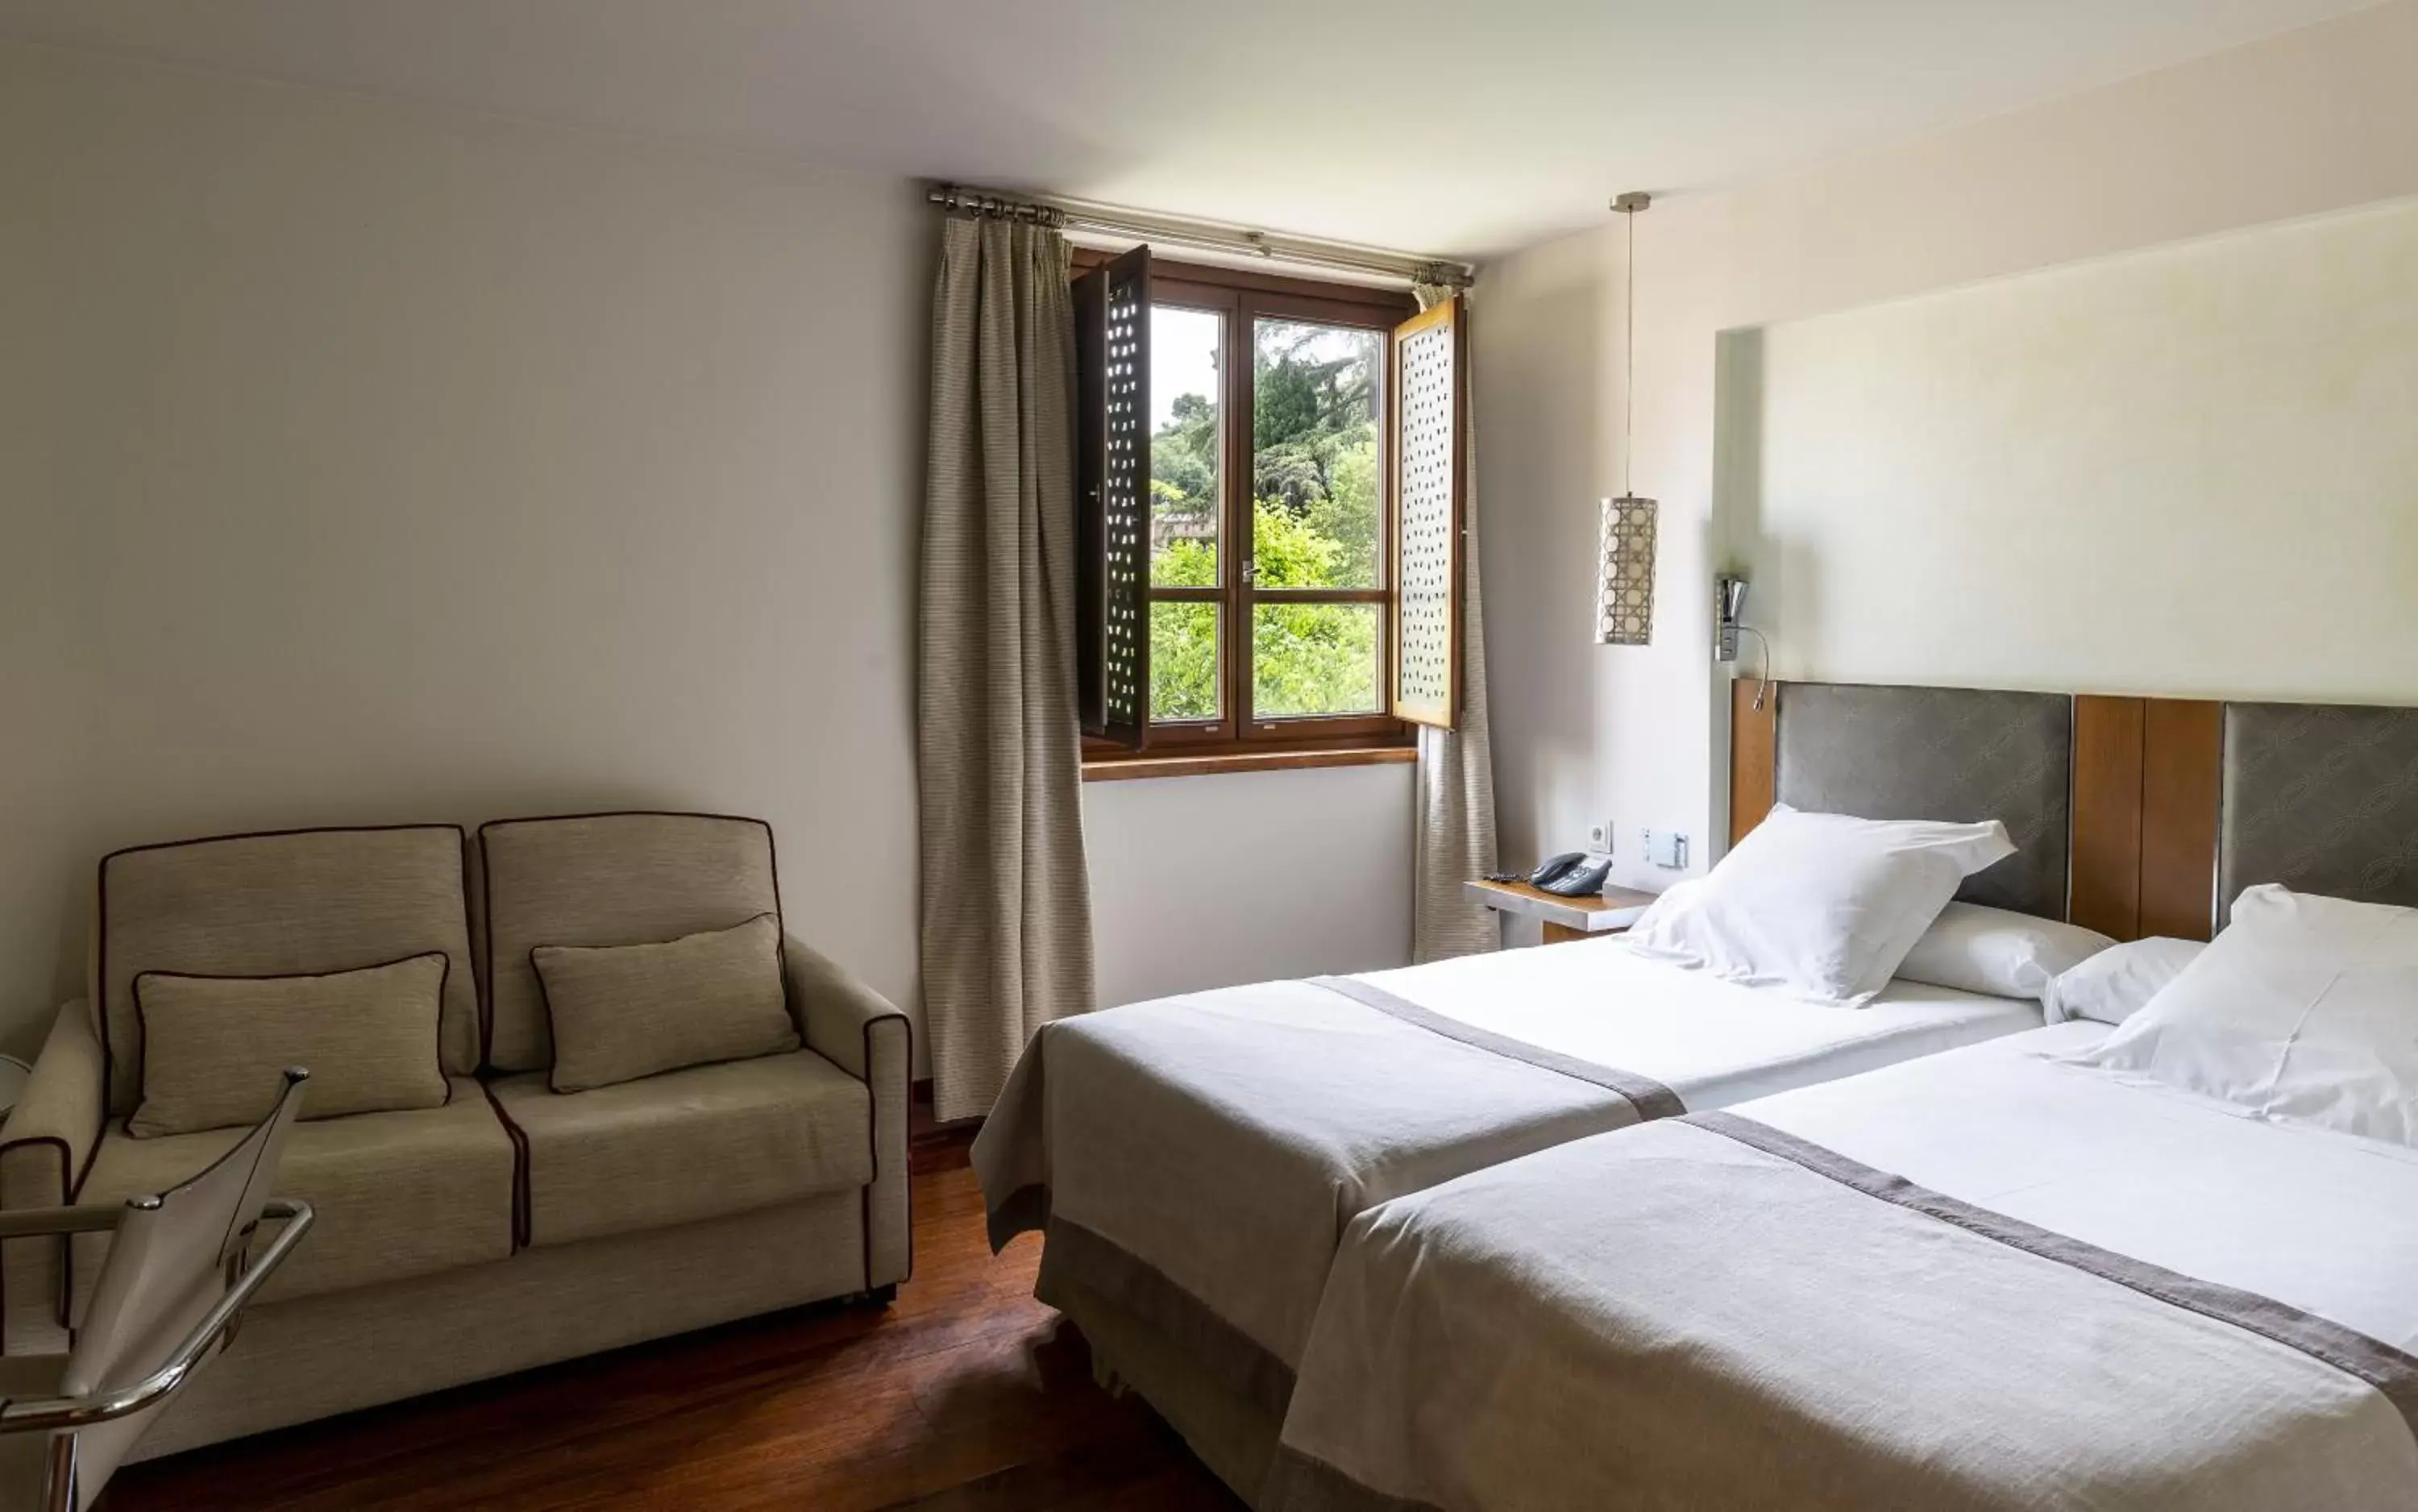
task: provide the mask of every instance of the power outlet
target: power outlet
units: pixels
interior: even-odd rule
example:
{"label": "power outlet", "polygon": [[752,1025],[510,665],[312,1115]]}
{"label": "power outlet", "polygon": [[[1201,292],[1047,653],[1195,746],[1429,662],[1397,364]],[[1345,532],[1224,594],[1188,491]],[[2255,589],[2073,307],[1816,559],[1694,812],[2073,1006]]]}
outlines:
{"label": "power outlet", "polygon": [[1588,830],[1586,848],[1591,852],[1608,856],[1614,853],[1616,826],[1615,820],[1605,819],[1591,824]]}
{"label": "power outlet", "polygon": [[1689,837],[1682,832],[1648,829],[1642,832],[1645,857],[1650,863],[1660,868],[1684,870],[1689,866]]}

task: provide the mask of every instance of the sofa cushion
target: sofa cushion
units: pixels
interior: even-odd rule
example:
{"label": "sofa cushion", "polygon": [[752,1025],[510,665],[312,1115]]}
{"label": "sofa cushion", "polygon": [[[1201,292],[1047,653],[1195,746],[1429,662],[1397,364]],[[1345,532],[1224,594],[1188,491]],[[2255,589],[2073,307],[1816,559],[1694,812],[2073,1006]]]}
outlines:
{"label": "sofa cushion", "polygon": [[[378,1112],[298,1124],[290,1130],[276,1195],[308,1199],[317,1214],[309,1236],[264,1288],[263,1302],[349,1290],[510,1257],[515,1158],[512,1139],[475,1080],[459,1078],[446,1106],[421,1110]],[[250,1131],[237,1127],[137,1140],[116,1124],[105,1135],[77,1198],[80,1202],[114,1202],[170,1187],[215,1161]],[[109,1241],[104,1234],[76,1240],[74,1294],[79,1308],[89,1294]]]}
{"label": "sofa cushion", "polygon": [[873,1177],[871,1100],[865,1085],[809,1050],[687,1069],[574,1093],[553,1092],[543,1072],[508,1077],[490,1086],[500,1109],[525,1143],[526,1157],[524,1243],[543,1245],[689,1223],[868,1184]]}
{"label": "sofa cushion", "polygon": [[770,827],[758,819],[695,814],[620,813],[494,821],[480,828],[490,1009],[486,1060],[498,1070],[535,1071],[551,1066],[551,1042],[543,1001],[529,953],[536,946],[598,946],[663,941],[780,912]]}
{"label": "sofa cushion", "polygon": [[770,912],[728,929],[696,933],[666,942],[598,947],[538,946],[531,953],[545,1001],[554,1053],[549,1085],[558,1092],[575,1092],[671,1070],[793,1051],[803,1043],[786,1002],[779,922]]}
{"label": "sofa cushion", "polygon": [[448,1075],[469,1076],[479,1061],[478,995],[470,959],[464,888],[464,834],[457,826],[435,825],[374,829],[336,829],[211,838],[126,849],[104,858],[99,866],[95,971],[113,1119],[131,1114],[141,1095],[141,1031],[132,988],[136,975],[155,971],[210,976],[263,976],[340,971],[436,951],[450,958],[443,992],[443,1067]]}
{"label": "sofa cushion", "polygon": [[309,1069],[300,1117],[306,1120],[443,1106],[450,1092],[438,1053],[442,989],[450,960],[436,952],[346,972],[273,977],[206,977],[145,971],[133,984],[143,1035],[143,1098],[127,1125],[137,1138],[256,1123],[273,1110],[285,1085],[281,1072],[291,1065]]}

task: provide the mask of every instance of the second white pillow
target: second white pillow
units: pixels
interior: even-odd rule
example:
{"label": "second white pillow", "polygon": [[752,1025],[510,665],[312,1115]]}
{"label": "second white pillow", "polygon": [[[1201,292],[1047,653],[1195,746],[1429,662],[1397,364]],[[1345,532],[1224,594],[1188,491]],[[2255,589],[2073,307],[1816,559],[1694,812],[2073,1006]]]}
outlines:
{"label": "second white pillow", "polygon": [[2052,985],[2062,974],[2116,945],[2114,939],[2076,924],[1970,903],[1949,902],[1899,965],[1894,974],[1902,979],[1993,996],[2046,1000]]}
{"label": "second white pillow", "polygon": [[2112,1025],[2120,1025],[2150,1002],[2208,947],[2204,942],[2164,937],[2152,937],[2119,944],[2070,968],[2052,984],[2043,999],[2048,1022],[2086,1019]]}
{"label": "second white pillow", "polygon": [[1673,888],[1645,911],[1627,938],[1639,953],[1752,985],[1769,985],[1814,1001],[1860,1007],[1882,988],[1967,877],[2016,851],[2002,823],[1865,819],[1803,812],[1776,803],[1765,819],[1703,878]]}

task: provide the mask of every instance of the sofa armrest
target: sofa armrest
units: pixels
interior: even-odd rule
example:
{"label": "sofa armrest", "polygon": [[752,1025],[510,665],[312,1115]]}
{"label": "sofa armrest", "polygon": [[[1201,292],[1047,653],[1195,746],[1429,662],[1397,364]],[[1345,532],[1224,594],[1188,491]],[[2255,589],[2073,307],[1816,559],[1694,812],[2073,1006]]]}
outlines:
{"label": "sofa armrest", "polygon": [[[878,1026],[893,1024],[892,1033],[903,1040],[909,1029],[907,1016],[875,990],[833,961],[791,936],[784,940],[784,955],[788,996],[803,1022],[806,1046],[869,1085],[877,1079],[874,1053]],[[901,1094],[906,1067],[899,1065]],[[875,1086],[877,1097],[889,1089]]]}
{"label": "sofa armrest", "polygon": [[[14,1213],[58,1209],[69,1204],[100,1138],[106,1120],[105,1069],[102,1052],[85,1002],[69,1002],[61,1009],[15,1107],[0,1129],[0,1210]],[[29,1323],[36,1309],[59,1323],[66,1320],[64,1240],[54,1235],[0,1240],[0,1341],[6,1341],[8,1321],[22,1313]]]}
{"label": "sofa armrest", "polygon": [[76,1181],[89,1160],[105,1123],[103,1056],[85,1003],[79,1000],[62,1007],[16,1107],[0,1128],[0,1209],[18,1210],[66,1205],[71,1199]]}
{"label": "sofa armrest", "polygon": [[788,992],[803,1026],[805,1046],[865,1083],[871,1092],[875,1178],[866,1194],[865,1249],[865,1291],[873,1291],[906,1279],[911,1266],[908,1134],[911,1069],[911,1030],[907,1016],[866,985],[819,953],[790,936],[783,942]]}

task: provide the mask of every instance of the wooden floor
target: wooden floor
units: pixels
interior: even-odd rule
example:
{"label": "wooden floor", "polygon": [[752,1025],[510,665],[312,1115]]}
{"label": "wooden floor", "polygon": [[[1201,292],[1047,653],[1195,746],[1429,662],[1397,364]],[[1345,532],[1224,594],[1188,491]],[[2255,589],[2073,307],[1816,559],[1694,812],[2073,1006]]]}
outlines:
{"label": "wooden floor", "polygon": [[888,1310],[816,1308],[738,1324],[130,1468],[110,1488],[100,1512],[290,1509],[679,1509],[811,1508],[818,1512],[901,1507],[997,1512],[1033,1508],[1233,1509],[1239,1505],[1146,1409],[1096,1388],[1081,1337],[1030,1296],[1039,1242],[1028,1235],[994,1260],[984,1243],[979,1197],[969,1169],[945,1158],[915,1177],[915,1274]]}

